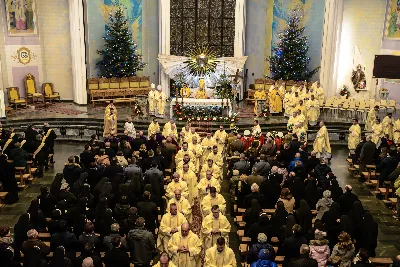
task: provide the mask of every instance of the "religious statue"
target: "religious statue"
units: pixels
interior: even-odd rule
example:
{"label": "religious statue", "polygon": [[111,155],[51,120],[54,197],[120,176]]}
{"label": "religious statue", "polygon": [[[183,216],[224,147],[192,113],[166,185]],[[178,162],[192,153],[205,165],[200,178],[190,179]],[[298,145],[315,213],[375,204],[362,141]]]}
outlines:
{"label": "religious statue", "polygon": [[188,84],[184,84],[184,85],[180,90],[181,97],[186,98],[190,98],[191,94],[191,90],[190,89],[187,85]]}
{"label": "religious statue", "polygon": [[362,90],[366,88],[366,83],[365,74],[360,64],[357,66],[357,70],[354,71],[353,70],[351,79],[355,90]]}
{"label": "religious statue", "polygon": [[205,89],[206,91],[205,81],[204,79],[200,79],[199,82],[199,88],[197,92],[196,93],[195,98],[198,99],[206,99],[208,98],[206,94],[206,93]]}
{"label": "religious statue", "polygon": [[106,107],[105,111],[104,120],[104,131],[103,136],[106,137],[111,136],[117,134],[117,112],[116,108],[112,102]]}

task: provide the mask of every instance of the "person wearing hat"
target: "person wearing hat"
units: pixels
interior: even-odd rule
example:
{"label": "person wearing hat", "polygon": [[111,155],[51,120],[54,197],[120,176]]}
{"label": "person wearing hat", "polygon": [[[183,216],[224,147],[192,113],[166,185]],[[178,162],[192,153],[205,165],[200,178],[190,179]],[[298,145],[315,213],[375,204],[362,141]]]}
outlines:
{"label": "person wearing hat", "polygon": [[166,103],[166,96],[162,89],[161,85],[159,85],[157,86],[157,90],[154,94],[155,101],[156,105],[156,109],[155,116],[158,117],[163,118],[164,116],[165,107]]}
{"label": "person wearing hat", "polygon": [[365,129],[367,132],[371,132],[372,131],[372,127],[375,123],[375,121],[378,115],[379,111],[379,106],[374,106],[368,113],[365,125]]}
{"label": "person wearing hat", "polygon": [[149,110],[149,114],[152,115],[156,114],[155,113],[156,102],[156,94],[155,85],[153,82],[151,85],[151,89],[148,95]]}

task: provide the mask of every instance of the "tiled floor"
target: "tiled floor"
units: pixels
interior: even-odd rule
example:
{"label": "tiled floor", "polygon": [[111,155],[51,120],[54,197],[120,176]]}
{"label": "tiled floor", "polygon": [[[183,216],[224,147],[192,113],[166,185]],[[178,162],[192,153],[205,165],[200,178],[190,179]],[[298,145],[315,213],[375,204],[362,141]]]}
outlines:
{"label": "tiled floor", "polygon": [[[393,219],[391,211],[379,200],[370,192],[370,189],[361,184],[354,177],[353,179],[347,169],[348,165],[345,160],[347,153],[347,149],[343,147],[334,147],[333,152],[334,156],[332,160],[331,167],[336,176],[338,177],[341,185],[351,184],[366,208],[370,210],[379,226],[379,234],[378,241],[377,256],[382,257],[391,257],[400,254],[400,223]],[[82,144],[68,143],[57,143],[55,147],[55,157],[56,163],[54,168],[46,172],[44,177],[39,179],[35,179],[33,183],[28,186],[24,191],[20,192],[20,200],[18,203],[4,207],[0,213],[0,225],[6,225],[13,226],[18,219],[19,215],[27,210],[30,201],[39,194],[39,188],[41,184],[50,184],[55,174],[62,171],[64,164],[69,156],[74,155],[79,155],[83,146]],[[239,241],[235,233],[237,229],[233,223],[232,217],[228,215],[229,220],[232,222],[232,230],[230,242],[233,249],[238,252]],[[229,201],[228,182],[224,180],[222,195]],[[235,254],[239,257],[239,252]]]}

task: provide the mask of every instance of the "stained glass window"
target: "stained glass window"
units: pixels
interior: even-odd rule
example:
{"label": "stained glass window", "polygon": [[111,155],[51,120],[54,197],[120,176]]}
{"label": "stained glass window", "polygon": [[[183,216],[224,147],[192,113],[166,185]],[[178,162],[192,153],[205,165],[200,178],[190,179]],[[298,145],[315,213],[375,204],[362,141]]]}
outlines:
{"label": "stained glass window", "polygon": [[171,39],[170,41],[171,55],[185,56],[189,50],[206,45],[214,50],[218,56],[225,56],[229,57],[234,55],[235,18],[235,8],[236,0],[171,0],[171,24],[170,31]]}

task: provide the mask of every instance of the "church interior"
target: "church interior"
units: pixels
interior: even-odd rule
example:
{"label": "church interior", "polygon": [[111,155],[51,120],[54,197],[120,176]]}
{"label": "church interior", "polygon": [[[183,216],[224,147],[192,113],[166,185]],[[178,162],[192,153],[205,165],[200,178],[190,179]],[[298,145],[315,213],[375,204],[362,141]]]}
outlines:
{"label": "church interior", "polygon": [[0,2],[0,187],[0,260],[2,266],[111,267],[115,266],[164,267],[278,267],[319,266],[400,267],[400,18],[400,1],[393,0],[6,0]]}

